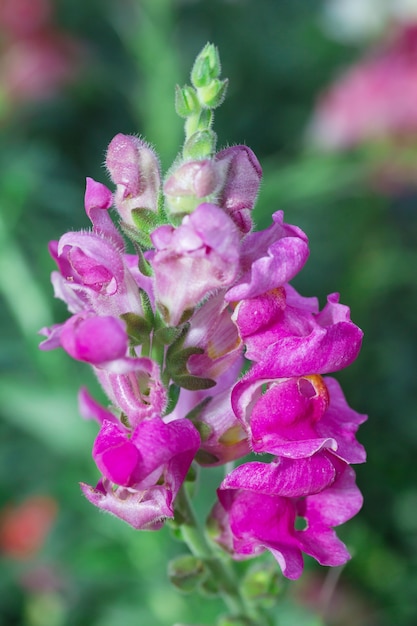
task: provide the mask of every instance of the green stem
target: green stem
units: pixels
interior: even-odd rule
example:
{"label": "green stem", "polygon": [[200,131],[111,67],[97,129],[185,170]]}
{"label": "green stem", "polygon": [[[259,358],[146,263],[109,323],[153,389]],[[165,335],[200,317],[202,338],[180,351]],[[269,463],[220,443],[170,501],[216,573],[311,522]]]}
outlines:
{"label": "green stem", "polygon": [[185,485],[183,485],[177,497],[177,505],[185,519],[181,526],[182,537],[193,555],[204,561],[213,578],[228,609],[234,614],[249,617],[253,622],[253,626],[263,626],[264,622],[254,607],[250,606],[240,592],[238,579],[231,563],[221,559],[214,550],[197,518]]}

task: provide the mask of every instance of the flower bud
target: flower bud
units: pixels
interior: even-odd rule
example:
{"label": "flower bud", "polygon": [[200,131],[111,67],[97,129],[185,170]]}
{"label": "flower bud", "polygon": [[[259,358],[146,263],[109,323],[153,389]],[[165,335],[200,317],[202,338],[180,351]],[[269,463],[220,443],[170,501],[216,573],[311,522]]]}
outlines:
{"label": "flower bud", "polygon": [[213,44],[207,43],[195,60],[191,73],[191,81],[195,88],[208,86],[212,80],[217,78],[220,74],[221,68],[219,56],[217,48]]}
{"label": "flower bud", "polygon": [[164,192],[170,213],[190,213],[201,203],[202,199],[218,193],[222,187],[224,182],[224,176],[223,171],[225,168],[211,160],[205,159],[206,160],[189,161],[184,163],[169,176],[164,186]]}
{"label": "flower bud", "polygon": [[131,214],[133,209],[146,209],[156,212],[158,208],[158,200],[160,188],[160,171],[158,159],[155,153],[148,144],[137,137],[118,133],[109,144],[106,157],[106,165],[112,180],[117,186],[114,201],[117,209],[124,223],[134,228],[135,224]]}

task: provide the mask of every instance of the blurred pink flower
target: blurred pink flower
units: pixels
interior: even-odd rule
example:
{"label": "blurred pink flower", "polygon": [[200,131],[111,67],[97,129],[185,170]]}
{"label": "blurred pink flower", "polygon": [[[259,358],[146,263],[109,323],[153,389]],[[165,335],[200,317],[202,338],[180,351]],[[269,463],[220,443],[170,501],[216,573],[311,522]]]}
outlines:
{"label": "blurred pink flower", "polygon": [[309,128],[309,135],[315,145],[323,149],[345,149],[368,141],[377,140],[407,138],[411,135],[417,137],[417,23],[410,23],[396,32],[395,36],[387,41],[385,45],[365,57],[339,77],[324,93],[320,98]]}
{"label": "blurred pink flower", "polygon": [[66,34],[57,29],[52,20],[52,4],[46,0],[0,0],[0,33],[2,44],[0,50],[0,73],[1,97],[9,107],[16,102],[45,100],[53,96],[67,83],[75,77],[80,68],[81,44]]}

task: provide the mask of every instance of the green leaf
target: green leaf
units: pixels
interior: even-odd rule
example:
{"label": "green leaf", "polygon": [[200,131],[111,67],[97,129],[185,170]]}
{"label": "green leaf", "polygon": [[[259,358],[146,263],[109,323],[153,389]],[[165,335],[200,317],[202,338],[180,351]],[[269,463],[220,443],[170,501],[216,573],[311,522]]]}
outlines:
{"label": "green leaf", "polygon": [[142,344],[145,341],[149,341],[149,335],[152,328],[152,324],[148,320],[141,316],[133,313],[125,313],[120,316],[125,322],[127,326],[127,332],[130,338],[134,343],[136,345]]}

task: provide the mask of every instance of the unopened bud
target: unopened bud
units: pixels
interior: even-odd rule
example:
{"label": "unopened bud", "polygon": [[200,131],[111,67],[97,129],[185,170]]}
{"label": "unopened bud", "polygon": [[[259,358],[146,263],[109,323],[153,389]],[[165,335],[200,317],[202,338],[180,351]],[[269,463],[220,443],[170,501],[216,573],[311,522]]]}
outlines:
{"label": "unopened bud", "polygon": [[206,45],[196,58],[191,73],[191,79],[192,83],[196,88],[208,86],[212,80],[217,78],[220,74],[221,68],[219,56],[217,48],[213,44],[207,43]]}
{"label": "unopened bud", "polygon": [[142,208],[152,211],[158,211],[158,199],[160,188],[160,175],[159,162],[155,153],[147,143],[137,137],[120,133],[113,138],[108,147],[106,158],[106,165],[112,180],[117,186],[114,201],[117,209],[124,223],[130,226],[135,226],[131,213],[133,209]]}

